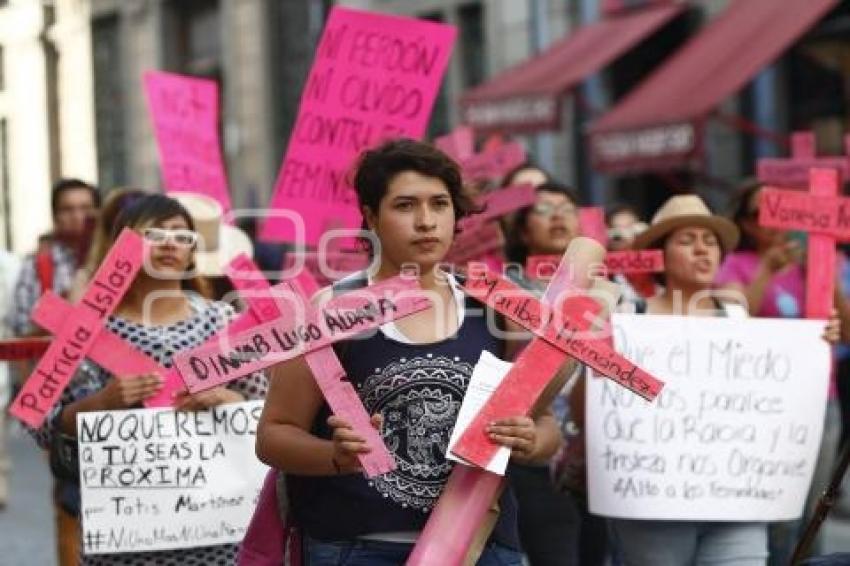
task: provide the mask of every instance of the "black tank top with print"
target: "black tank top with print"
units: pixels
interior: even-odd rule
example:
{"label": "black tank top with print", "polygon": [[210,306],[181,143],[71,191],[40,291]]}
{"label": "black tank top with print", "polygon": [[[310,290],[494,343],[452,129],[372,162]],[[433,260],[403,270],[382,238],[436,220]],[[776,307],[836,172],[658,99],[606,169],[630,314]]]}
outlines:
{"label": "black tank top with print", "polygon": [[[287,475],[294,519],[312,538],[325,541],[348,540],[367,535],[418,531],[423,528],[447,480],[453,464],[445,458],[448,441],[473,370],[483,349],[502,357],[504,344],[489,332],[482,305],[466,297],[464,319],[455,336],[430,344],[406,344],[387,338],[381,331],[368,338],[344,342],[336,348],[340,360],[369,414],[381,413],[384,418],[383,439],[399,465],[395,471],[369,480],[360,474],[324,477]],[[494,541],[518,549],[516,500],[508,487],[501,497],[499,518],[492,536]],[[313,433],[322,438],[331,438],[326,422],[330,412],[325,404],[314,421]],[[348,279],[339,283],[350,289],[366,283]]]}

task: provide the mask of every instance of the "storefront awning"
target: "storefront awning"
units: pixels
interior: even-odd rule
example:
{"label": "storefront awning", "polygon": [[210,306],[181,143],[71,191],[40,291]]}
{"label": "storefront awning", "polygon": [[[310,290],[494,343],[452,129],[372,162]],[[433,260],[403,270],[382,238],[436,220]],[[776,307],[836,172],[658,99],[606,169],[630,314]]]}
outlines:
{"label": "storefront awning", "polygon": [[790,3],[774,0],[734,0],[728,8],[609,111],[590,126],[589,139],[594,168],[606,172],[666,170],[685,166],[700,155],[705,120],[722,101],[740,89],[833,8],[839,0],[807,0]]}
{"label": "storefront awning", "polygon": [[478,130],[536,131],[559,128],[561,97],[586,78],[602,69],[628,51],[684,10],[684,5],[677,3],[638,10],[631,13],[609,18],[583,27],[536,56],[499,74],[464,94],[461,100],[463,122]]}

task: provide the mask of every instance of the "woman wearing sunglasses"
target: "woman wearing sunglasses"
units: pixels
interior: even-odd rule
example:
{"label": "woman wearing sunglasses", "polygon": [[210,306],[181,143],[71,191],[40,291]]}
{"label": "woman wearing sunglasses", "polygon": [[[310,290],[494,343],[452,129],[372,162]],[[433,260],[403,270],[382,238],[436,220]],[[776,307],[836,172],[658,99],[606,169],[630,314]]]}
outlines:
{"label": "woman wearing sunglasses", "polygon": [[[149,356],[162,366],[169,367],[174,354],[201,344],[229,322],[235,313],[227,304],[209,301],[199,292],[204,288],[202,280],[191,276],[198,235],[195,231],[192,217],[178,201],[162,195],[155,194],[140,197],[119,214],[110,232],[113,243],[124,228],[133,229],[143,236],[145,244],[144,265],[112,316],[106,321],[106,328]],[[140,407],[144,400],[156,394],[162,387],[162,378],[155,374],[117,377],[88,361],[84,361],[42,427],[33,433],[42,448],[53,448],[55,473],[60,473],[69,484],[76,487],[65,498],[65,508],[79,514],[79,473],[76,418],[79,413]],[[144,553],[81,556],[81,564],[88,566],[153,564],[171,566],[187,564],[233,564],[236,556],[236,544]],[[254,374],[220,387],[196,395],[180,394],[175,400],[176,410],[193,411],[242,400],[264,398],[267,385],[264,374]]]}

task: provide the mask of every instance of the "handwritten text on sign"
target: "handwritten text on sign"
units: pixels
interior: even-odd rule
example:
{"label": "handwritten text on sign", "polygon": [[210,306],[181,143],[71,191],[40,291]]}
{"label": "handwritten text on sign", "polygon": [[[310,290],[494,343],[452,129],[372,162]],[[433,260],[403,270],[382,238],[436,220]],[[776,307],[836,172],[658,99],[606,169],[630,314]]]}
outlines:
{"label": "handwritten text on sign", "polygon": [[[341,228],[357,228],[360,222],[355,193],[347,180],[349,171],[356,157],[365,149],[384,139],[400,137],[420,138],[424,134],[434,101],[449,59],[456,32],[453,27],[432,22],[365,12],[335,7],[331,13],[319,44],[315,60],[302,95],[299,111],[285,157],[277,179],[271,209],[293,209],[305,218],[307,243],[315,245],[330,221],[342,220]],[[263,228],[263,238],[291,241],[294,235],[291,225],[279,219],[269,218]]]}
{"label": "handwritten text on sign", "polygon": [[795,519],[801,514],[817,456],[823,424],[830,364],[829,348],[821,338],[823,321],[624,315],[613,316],[614,335],[617,348],[625,356],[665,380],[666,387],[652,407],[636,401],[606,380],[594,379],[587,381],[587,458],[591,512],[606,516],[640,519],[766,521]]}
{"label": "handwritten text on sign", "polygon": [[267,469],[254,455],[256,428],[262,408],[261,400],[224,405],[197,413],[175,411],[168,409],[145,409],[83,413],[78,414],[83,540],[85,554],[141,552],[241,542],[251,517]]}
{"label": "handwritten text on sign", "polygon": [[814,196],[805,192],[766,188],[760,192],[759,219],[760,225],[782,229],[828,234],[845,241],[850,240],[850,199],[843,197]]}
{"label": "handwritten text on sign", "polygon": [[191,191],[205,194],[217,200],[225,210],[230,210],[230,200],[226,175],[220,147],[219,130],[219,99],[218,86],[214,81],[160,72],[145,72],[144,84],[159,149],[165,188],[169,191]]}

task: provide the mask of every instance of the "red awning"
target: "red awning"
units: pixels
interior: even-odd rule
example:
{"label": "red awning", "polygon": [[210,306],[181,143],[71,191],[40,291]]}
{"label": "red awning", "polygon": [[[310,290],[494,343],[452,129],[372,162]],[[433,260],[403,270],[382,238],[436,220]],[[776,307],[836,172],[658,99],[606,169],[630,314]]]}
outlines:
{"label": "red awning", "polygon": [[669,169],[686,165],[700,154],[704,121],[722,101],[740,89],[764,67],[780,56],[787,47],[814,25],[836,4],[839,0],[807,0],[790,3],[774,0],[735,0],[728,8],[609,111],[597,120],[590,128],[591,152],[595,168],[602,171],[647,170]]}
{"label": "red awning", "polygon": [[495,76],[487,82],[468,91],[461,99],[463,122],[479,130],[504,129],[514,131],[544,130],[558,128],[561,97],[587,77],[599,71],[672,19],[685,8],[681,3],[668,5],[645,8],[631,13],[603,20],[580,28],[574,33],[556,43],[540,54]]}

